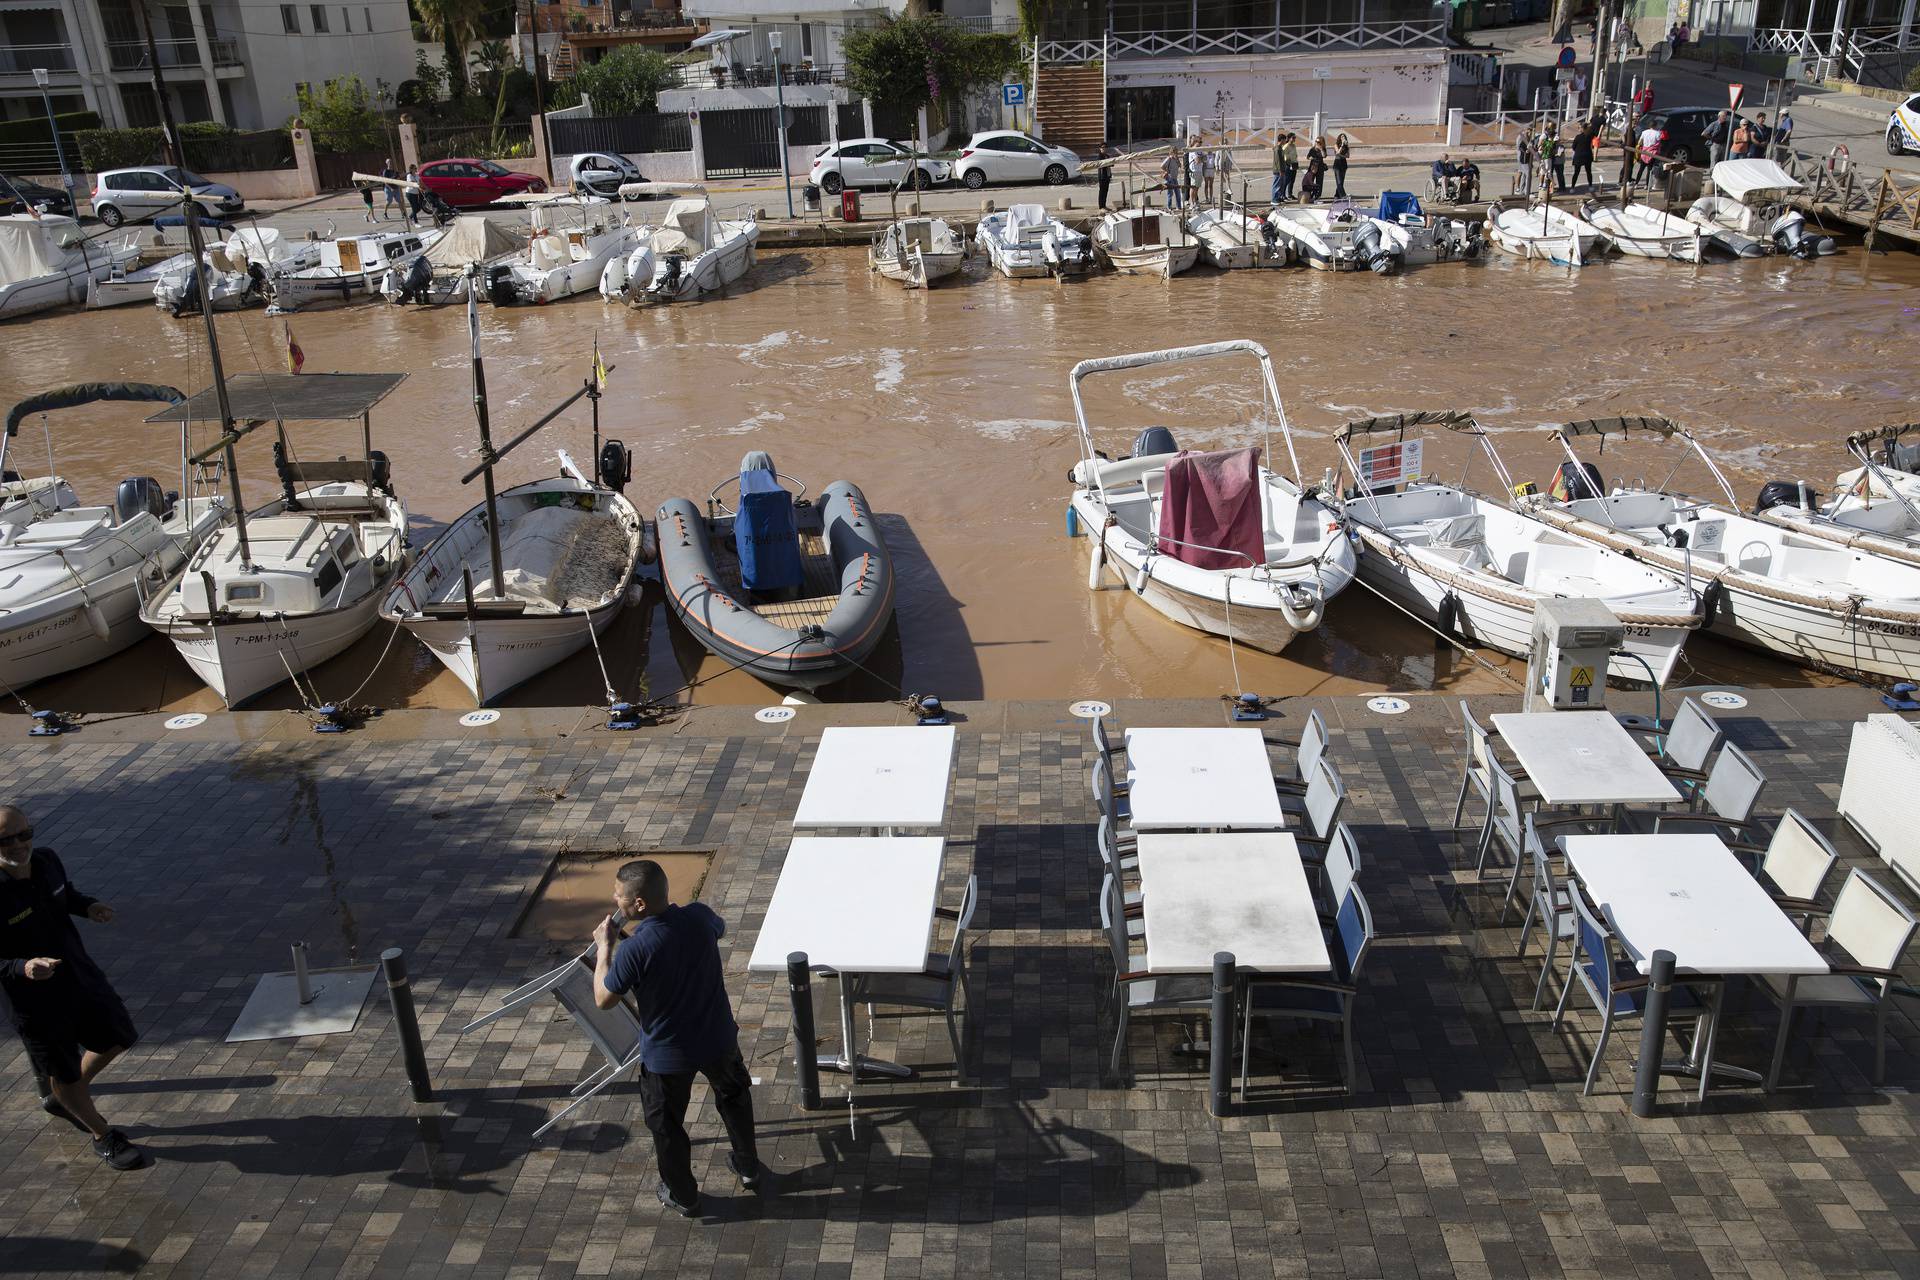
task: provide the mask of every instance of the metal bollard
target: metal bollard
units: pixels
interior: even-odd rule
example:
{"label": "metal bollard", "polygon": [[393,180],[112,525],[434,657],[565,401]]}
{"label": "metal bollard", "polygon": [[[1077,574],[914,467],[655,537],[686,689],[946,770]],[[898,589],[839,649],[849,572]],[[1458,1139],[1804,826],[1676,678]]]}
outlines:
{"label": "metal bollard", "polygon": [[292,944],[292,961],[298,1001],[301,1006],[311,1004],[316,996],[311,984],[307,966],[307,945],[303,941]]}
{"label": "metal bollard", "polygon": [[433,1092],[427,1069],[422,1042],[402,948],[388,948],[381,953],[381,963],[388,989],[395,1025],[400,1039],[403,1059],[415,1101],[424,1102],[433,1100]]}
{"label": "metal bollard", "polygon": [[799,1092],[799,1105],[802,1110],[811,1111],[819,1108],[820,1102],[816,1037],[811,989],[811,975],[807,952],[791,952],[787,960],[789,988],[792,1012],[796,1075]]}
{"label": "metal bollard", "polygon": [[1675,966],[1675,954],[1666,950],[1656,950],[1653,954],[1643,1021],[1642,1036],[1636,1070],[1632,1114],[1644,1118],[1652,1116],[1662,1065],[1670,994]]}
{"label": "metal bollard", "polygon": [[1235,1022],[1233,1008],[1236,963],[1233,953],[1215,952],[1213,960],[1212,989],[1212,1020],[1210,1050],[1210,1114],[1220,1118],[1228,1113],[1231,1101],[1231,1068]]}

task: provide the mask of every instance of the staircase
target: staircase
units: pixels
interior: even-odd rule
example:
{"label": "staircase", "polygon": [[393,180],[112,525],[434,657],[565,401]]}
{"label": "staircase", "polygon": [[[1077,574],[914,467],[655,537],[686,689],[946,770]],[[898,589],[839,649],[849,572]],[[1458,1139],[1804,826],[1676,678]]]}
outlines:
{"label": "staircase", "polygon": [[1091,156],[1106,134],[1106,83],[1104,66],[1083,63],[1043,64],[1039,67],[1035,98],[1035,112],[1042,127],[1042,136],[1047,143],[1072,149],[1083,156]]}

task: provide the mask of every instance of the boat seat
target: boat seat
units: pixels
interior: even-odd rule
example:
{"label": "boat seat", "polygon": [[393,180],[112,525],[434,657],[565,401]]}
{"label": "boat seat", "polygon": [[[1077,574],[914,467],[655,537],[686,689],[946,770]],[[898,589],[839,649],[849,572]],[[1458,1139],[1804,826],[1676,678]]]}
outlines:
{"label": "boat seat", "polygon": [[31,545],[47,543],[64,543],[84,536],[96,530],[109,528],[113,521],[113,511],[105,507],[70,508],[44,516],[31,524],[16,527],[18,531],[11,545]]}
{"label": "boat seat", "polygon": [[1599,548],[1585,545],[1568,545],[1542,541],[1515,555],[1508,568],[1507,576],[1537,590],[1579,595],[1591,594],[1578,584],[1594,583],[1601,553]]}

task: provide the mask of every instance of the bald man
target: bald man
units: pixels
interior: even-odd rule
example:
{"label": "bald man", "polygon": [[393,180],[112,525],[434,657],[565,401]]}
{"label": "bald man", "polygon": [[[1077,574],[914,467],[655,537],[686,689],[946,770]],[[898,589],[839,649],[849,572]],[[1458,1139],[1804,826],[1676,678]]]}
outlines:
{"label": "bald man", "polygon": [[50,1087],[43,1109],[89,1133],[95,1154],[116,1170],[134,1169],[146,1162],[143,1153],[100,1116],[90,1096],[90,1084],[110,1062],[138,1039],[129,1012],[83,944],[74,918],[105,925],[115,917],[112,907],[80,891],[53,850],[33,847],[33,827],[19,806],[0,806],[0,989],[35,1071]]}

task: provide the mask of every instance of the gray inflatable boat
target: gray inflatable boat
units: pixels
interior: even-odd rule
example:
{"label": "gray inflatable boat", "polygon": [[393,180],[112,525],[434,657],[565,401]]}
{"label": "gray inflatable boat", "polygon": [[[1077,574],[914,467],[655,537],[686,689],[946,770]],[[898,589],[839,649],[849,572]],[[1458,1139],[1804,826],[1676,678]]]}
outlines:
{"label": "gray inflatable boat", "polygon": [[[879,642],[892,618],[895,592],[891,559],[861,490],[842,480],[828,485],[816,502],[786,490],[766,453],[755,452],[744,458],[740,476],[715,488],[703,513],[691,500],[676,498],[663,503],[657,513],[661,570],[672,611],[707,650],[775,686],[815,690],[853,675]],[[738,484],[737,508],[730,509],[719,495]]]}

